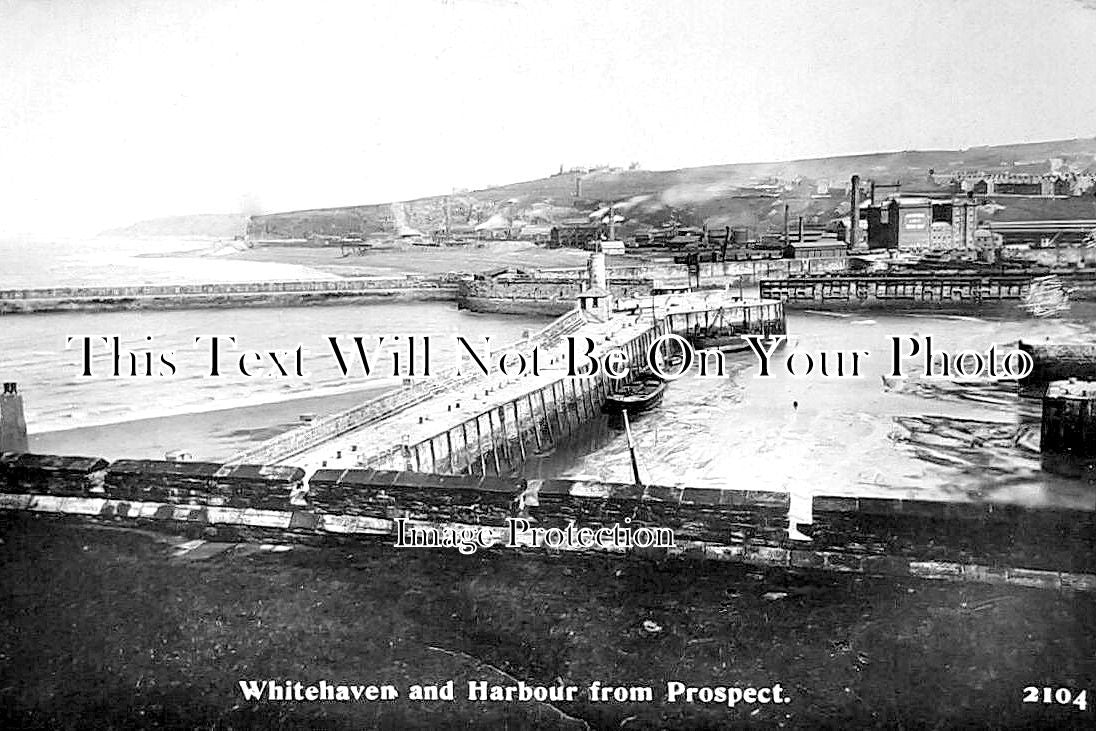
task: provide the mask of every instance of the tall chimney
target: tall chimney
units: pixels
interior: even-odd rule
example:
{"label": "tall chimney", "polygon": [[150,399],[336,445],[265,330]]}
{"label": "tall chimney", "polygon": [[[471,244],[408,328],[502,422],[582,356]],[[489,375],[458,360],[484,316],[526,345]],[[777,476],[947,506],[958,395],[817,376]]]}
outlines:
{"label": "tall chimney", "polygon": [[0,395],[0,452],[24,453],[28,451],[27,429],[25,421],[22,397],[18,394],[16,383],[12,382],[3,383],[3,391]]}
{"label": "tall chimney", "polygon": [[609,217],[609,240],[615,240],[615,215],[614,210],[612,206],[610,206],[608,215]]}
{"label": "tall chimney", "polygon": [[786,246],[790,243],[789,240],[789,205],[785,204],[784,208],[783,231],[784,246]]}
{"label": "tall chimney", "polygon": [[850,250],[855,250],[859,249],[860,243],[860,177],[854,174],[851,179],[851,204],[850,223],[849,244]]}
{"label": "tall chimney", "polygon": [[799,215],[798,220],[798,240],[801,245],[804,241],[804,224],[803,217]]}
{"label": "tall chimney", "polygon": [[575,197],[580,199],[581,195],[581,177],[576,175],[575,182]]}

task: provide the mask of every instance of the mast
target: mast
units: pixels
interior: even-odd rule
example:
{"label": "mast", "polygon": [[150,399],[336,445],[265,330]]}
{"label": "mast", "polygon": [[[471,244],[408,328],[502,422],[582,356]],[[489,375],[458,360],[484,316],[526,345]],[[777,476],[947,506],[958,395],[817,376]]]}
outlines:
{"label": "mast", "polygon": [[625,408],[622,413],[626,434],[629,449],[634,480],[636,487],[642,490],[644,486],[640,475],[639,468],[630,426],[627,410]]}

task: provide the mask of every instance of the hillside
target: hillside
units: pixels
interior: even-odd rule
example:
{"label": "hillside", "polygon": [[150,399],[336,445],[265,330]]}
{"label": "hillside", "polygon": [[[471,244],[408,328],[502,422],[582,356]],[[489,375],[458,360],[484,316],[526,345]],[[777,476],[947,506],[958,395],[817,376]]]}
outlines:
{"label": "hillside", "polygon": [[104,231],[99,235],[129,237],[164,236],[187,236],[225,238],[230,238],[243,235],[247,229],[248,217],[241,214],[195,214],[152,219],[137,222],[126,227]]}
{"label": "hillside", "polygon": [[[966,171],[1042,174],[1050,172],[1096,175],[1096,138],[942,150],[889,152],[781,162],[728,164],[664,171],[604,169],[561,173],[544,178],[448,196],[450,227],[469,227],[491,219],[529,223],[555,223],[569,218],[597,216],[611,202],[625,219],[623,232],[643,226],[658,225],[674,220],[686,225],[707,226],[741,225],[774,230],[782,225],[784,204],[789,204],[792,217],[803,215],[809,224],[821,224],[848,213],[847,184],[853,173],[882,184],[901,183],[903,192],[947,192],[955,188],[949,176]],[[427,233],[445,227],[446,197],[440,196],[401,202],[280,213],[252,217],[248,231],[255,237],[287,238],[322,235],[397,233],[411,229]],[[1055,202],[1063,217],[1096,215],[1090,195],[1083,199]],[[1004,199],[996,215],[1003,218],[1011,204],[1027,212],[1032,205]]]}

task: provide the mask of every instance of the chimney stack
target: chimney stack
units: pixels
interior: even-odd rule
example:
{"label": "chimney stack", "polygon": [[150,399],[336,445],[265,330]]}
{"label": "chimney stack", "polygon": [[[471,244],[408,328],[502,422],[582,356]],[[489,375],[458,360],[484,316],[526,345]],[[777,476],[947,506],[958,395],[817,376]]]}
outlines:
{"label": "chimney stack", "polygon": [[851,179],[851,205],[850,220],[849,245],[850,251],[856,250],[860,250],[860,177],[854,174]]}
{"label": "chimney stack", "polygon": [[798,241],[801,245],[804,241],[804,234],[805,236],[804,228],[804,224],[803,217],[799,215],[798,220]]}
{"label": "chimney stack", "polygon": [[784,204],[783,233],[784,245],[786,246],[790,243],[789,238],[789,204]]}

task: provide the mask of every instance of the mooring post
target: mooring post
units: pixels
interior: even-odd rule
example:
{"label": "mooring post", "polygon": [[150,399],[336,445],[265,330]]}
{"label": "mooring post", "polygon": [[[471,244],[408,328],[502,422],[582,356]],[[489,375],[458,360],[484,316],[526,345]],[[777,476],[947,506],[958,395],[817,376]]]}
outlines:
{"label": "mooring post", "polygon": [[1040,448],[1043,467],[1051,471],[1071,475],[1082,474],[1096,465],[1096,382],[1071,380],[1051,382],[1043,398]]}
{"label": "mooring post", "polygon": [[452,428],[446,431],[446,439],[448,462],[447,470],[450,474],[454,473],[454,460],[452,436]]}
{"label": "mooring post", "polygon": [[502,449],[503,455],[508,467],[513,467],[513,453],[509,430],[505,412],[505,403],[497,408],[500,435],[502,439]]}
{"label": "mooring post", "polygon": [[530,392],[526,397],[527,404],[536,445],[538,452],[542,451],[542,440],[540,430],[540,423],[535,412],[532,399],[532,395]]}
{"label": "mooring post", "polygon": [[575,379],[571,379],[571,394],[570,401],[573,406],[575,422],[574,427],[576,429],[580,427],[583,421],[582,409],[579,401],[576,383]]}
{"label": "mooring post", "polygon": [[28,439],[22,397],[17,390],[17,382],[5,382],[3,386],[3,391],[0,395],[0,452],[24,453],[28,451]]}
{"label": "mooring post", "polygon": [[552,431],[550,417],[545,396],[545,387],[543,387],[538,390],[538,395],[542,410],[542,416],[550,444],[555,445],[556,441]]}
{"label": "mooring post", "polygon": [[[519,399],[515,399],[512,403],[514,411],[514,421],[516,429],[519,450],[522,463],[526,462],[527,456],[524,441],[522,422],[519,410]],[[530,422],[533,423],[533,416],[530,408]]]}
{"label": "mooring post", "polygon": [[487,415],[489,426],[489,432],[491,444],[491,453],[494,466],[496,471],[496,475],[501,475],[501,471],[495,426],[492,411],[488,410]]}
{"label": "mooring post", "polygon": [[590,381],[597,377],[589,377],[584,379],[580,388],[583,394],[584,403],[587,409],[588,419],[593,418],[594,410],[590,392]]}
{"label": "mooring post", "polygon": [[576,425],[581,426],[581,425],[585,419],[584,409],[584,405],[580,403],[579,388],[576,377],[570,380],[571,390],[571,398],[573,402],[576,421]]}
{"label": "mooring post", "polygon": [[477,448],[478,456],[482,475],[486,475],[486,470],[485,451],[482,444],[482,434],[481,423],[480,423],[482,415],[476,415]]}
{"label": "mooring post", "polygon": [[461,423],[462,441],[462,451],[465,456],[465,468],[469,475],[473,473],[472,466],[472,458],[469,449],[467,429],[467,419]]}
{"label": "mooring post", "polygon": [[558,381],[555,381],[550,384],[553,404],[553,409],[556,420],[560,441],[566,433],[568,433],[564,426],[563,414],[562,414],[556,387]]}

